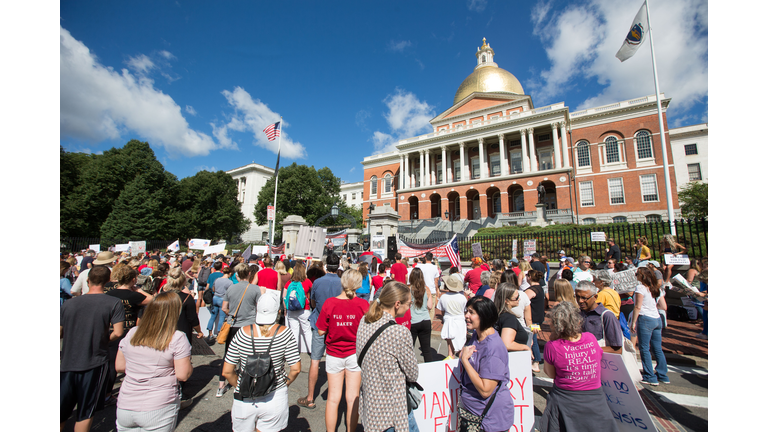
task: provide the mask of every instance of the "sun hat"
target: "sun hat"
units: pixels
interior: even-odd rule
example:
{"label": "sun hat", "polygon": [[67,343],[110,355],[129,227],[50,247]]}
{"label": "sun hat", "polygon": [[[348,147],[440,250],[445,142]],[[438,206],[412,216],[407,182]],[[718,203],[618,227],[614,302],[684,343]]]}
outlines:
{"label": "sun hat", "polygon": [[444,277],[442,279],[446,286],[449,291],[456,292],[463,292],[463,283],[458,274],[459,273],[455,273]]}
{"label": "sun hat", "polygon": [[279,292],[275,290],[267,290],[264,295],[263,295],[258,299],[255,323],[259,325],[267,325],[274,324],[277,320],[277,316],[280,302],[278,301]]}
{"label": "sun hat", "polygon": [[97,255],[97,259],[93,261],[94,266],[95,265],[100,265],[111,264],[115,259],[114,255],[112,252],[106,251],[105,252],[101,252]]}

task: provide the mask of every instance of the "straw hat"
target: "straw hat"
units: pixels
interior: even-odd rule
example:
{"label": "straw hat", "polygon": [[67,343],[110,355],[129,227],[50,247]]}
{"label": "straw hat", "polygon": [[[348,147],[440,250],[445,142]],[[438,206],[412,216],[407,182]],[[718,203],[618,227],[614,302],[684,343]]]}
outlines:
{"label": "straw hat", "polygon": [[101,252],[97,255],[97,259],[93,261],[94,266],[95,265],[100,265],[111,264],[115,259],[113,252],[105,251]]}
{"label": "straw hat", "polygon": [[457,273],[453,274],[449,275],[442,278],[448,290],[454,292],[463,292],[463,283]]}

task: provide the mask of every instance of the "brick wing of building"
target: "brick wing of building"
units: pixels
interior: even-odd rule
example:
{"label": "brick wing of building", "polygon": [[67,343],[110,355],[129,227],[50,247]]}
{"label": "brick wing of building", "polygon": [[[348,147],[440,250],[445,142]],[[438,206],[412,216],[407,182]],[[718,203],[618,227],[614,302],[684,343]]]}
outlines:
{"label": "brick wing of building", "polygon": [[[547,216],[550,220],[564,223],[643,222],[667,219],[662,153],[655,96],[645,96],[604,106],[572,112],[563,102],[536,108],[516,77],[494,63],[494,51],[485,41],[476,53],[477,66],[458,88],[451,107],[430,121],[433,133],[400,140],[392,152],[364,158],[363,217],[367,218],[369,204],[389,206],[395,209],[403,221],[445,217],[446,210],[451,220],[498,218],[509,223],[524,223],[535,219],[535,205],[538,201],[537,186],[542,183],[546,191]],[[677,217],[679,209],[669,134],[666,138],[673,206]],[[662,108],[665,113],[670,100],[662,95]]]}

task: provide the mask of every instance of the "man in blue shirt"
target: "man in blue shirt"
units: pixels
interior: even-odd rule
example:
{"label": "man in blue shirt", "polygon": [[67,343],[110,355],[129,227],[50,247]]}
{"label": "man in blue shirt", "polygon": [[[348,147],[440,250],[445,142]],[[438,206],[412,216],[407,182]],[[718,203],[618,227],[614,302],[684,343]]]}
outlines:
{"label": "man in blue shirt", "polygon": [[314,391],[318,377],[320,360],[325,353],[325,337],[318,334],[316,323],[323,305],[328,298],[339,296],[342,292],[341,280],[336,273],[338,269],[340,259],[336,254],[332,253],[326,257],[326,266],[327,274],[314,281],[311,289],[310,298],[310,304],[312,308],[312,312],[309,318],[310,324],[312,331],[311,361],[308,380],[308,393],[306,397],[298,399],[297,403],[301,406],[312,409],[316,407],[314,400]]}
{"label": "man in blue shirt", "polygon": [[614,314],[609,310],[605,308],[603,304],[596,301],[598,289],[591,281],[579,281],[575,290],[575,298],[581,311],[581,315],[583,319],[582,326],[582,331],[592,333],[599,342],[604,340],[603,351],[609,353],[621,354],[623,345],[623,336],[620,323]]}

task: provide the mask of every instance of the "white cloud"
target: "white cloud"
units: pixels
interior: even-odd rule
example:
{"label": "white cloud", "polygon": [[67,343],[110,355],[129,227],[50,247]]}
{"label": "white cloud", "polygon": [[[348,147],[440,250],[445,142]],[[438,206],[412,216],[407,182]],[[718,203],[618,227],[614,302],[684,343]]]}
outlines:
{"label": "white cloud", "polygon": [[[265,127],[280,120],[280,115],[274,112],[265,104],[258,99],[254,100],[249,93],[240,87],[236,87],[232,92],[226,90],[222,91],[229,104],[235,109],[235,113],[229,118],[229,122],[225,126],[214,126],[214,134],[221,143],[231,145],[231,141],[228,136],[227,131],[232,130],[240,132],[251,132],[254,137],[254,144],[277,154],[278,150],[278,140],[268,141],[263,131]],[[293,141],[286,132],[285,127],[290,125],[283,120],[280,148],[281,156],[293,159],[302,159],[307,157],[306,149],[302,144]]]}
{"label": "white cloud", "polygon": [[[585,4],[573,5],[555,13],[544,26],[535,26],[537,35],[544,45],[551,64],[549,69],[541,72],[539,78],[527,83],[531,94],[542,103],[556,102],[553,98],[561,97],[572,80],[595,80],[604,87],[600,93],[583,101],[576,109],[598,106],[654,93],[654,88],[649,41],[645,43],[632,58],[622,63],[615,56],[639,7],[636,2],[617,2],[610,0],[592,0]],[[673,99],[670,111],[684,112],[695,103],[703,101],[708,96],[708,17],[707,2],[699,0],[682,0],[675,2],[657,2],[652,11],[654,45],[661,91]],[[534,23],[543,22],[549,8],[549,3],[541,2],[534,8],[531,19]]]}
{"label": "white cloud", "polygon": [[387,46],[387,49],[394,52],[404,52],[405,48],[410,47],[412,44],[409,40],[407,41],[404,40],[396,42],[394,40],[390,40],[390,41]]}
{"label": "white cloud", "polygon": [[197,112],[196,111],[192,106],[188,105],[185,106],[185,111],[191,115],[196,116],[197,116]]}
{"label": "white cloud", "polygon": [[155,65],[150,58],[143,54],[135,57],[130,57],[126,64],[135,72],[142,75],[146,75],[151,69],[155,68]]}
{"label": "white cloud", "polygon": [[487,5],[487,0],[467,0],[467,5],[468,9],[476,12],[480,12],[484,11]]}
{"label": "white cloud", "polygon": [[[154,87],[153,81],[142,74],[134,75],[125,68],[119,72],[100,64],[97,59],[82,42],[75,40],[68,31],[60,27],[60,136],[93,142],[118,139],[127,134],[137,135],[154,146],[163,147],[171,157],[207,155],[218,147],[210,136],[191,129],[181,113],[181,108],[170,97]],[[148,63],[136,57],[132,67],[148,67]]]}
{"label": "white cloud", "polygon": [[424,70],[425,68],[425,66],[423,62],[418,59],[415,59],[416,62],[419,66],[421,70]]}
{"label": "white cloud", "polygon": [[367,120],[372,115],[368,111],[363,109],[358,111],[355,116],[355,122],[357,126],[363,130],[368,130],[367,125]]}
{"label": "white cloud", "polygon": [[217,170],[215,166],[206,166],[202,165],[204,166],[198,166],[194,168],[196,172],[196,173],[202,171],[216,172]]}
{"label": "white cloud", "polygon": [[387,96],[383,101],[388,108],[388,112],[384,114],[390,129],[390,133],[376,131],[371,138],[374,144],[375,153],[383,153],[395,150],[397,141],[401,139],[415,136],[433,130],[429,120],[435,117],[434,107],[425,102],[421,101],[412,93],[396,87],[395,93]]}

